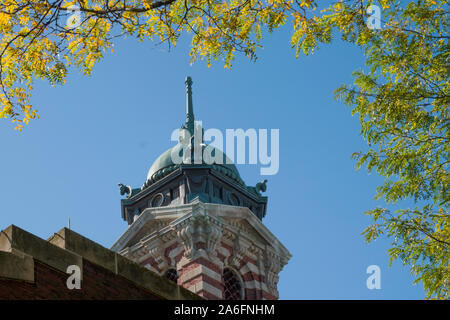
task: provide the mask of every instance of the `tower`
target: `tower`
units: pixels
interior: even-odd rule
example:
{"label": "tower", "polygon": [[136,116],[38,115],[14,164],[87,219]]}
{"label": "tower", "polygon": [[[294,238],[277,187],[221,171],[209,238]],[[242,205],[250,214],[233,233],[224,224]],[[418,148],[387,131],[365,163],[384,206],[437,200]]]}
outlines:
{"label": "tower", "polygon": [[[198,162],[196,152],[202,154],[208,146],[203,143],[203,132],[196,131],[192,98],[192,79],[186,77],[186,121],[180,130],[180,140],[178,144],[160,155],[152,165],[143,186],[135,189],[119,183],[121,194],[127,197],[121,200],[122,218],[129,223],[128,228],[112,246],[113,250],[142,265],[176,282],[180,285],[208,299],[278,299],[278,274],[292,256],[283,245],[263,224],[262,220],[266,213],[267,197],[261,195],[261,191],[265,191],[265,181],[254,187],[247,186],[242,179],[236,167],[226,155],[218,149],[209,146],[208,153],[221,161],[210,162],[202,158]],[[173,161],[178,157],[184,161]]]}

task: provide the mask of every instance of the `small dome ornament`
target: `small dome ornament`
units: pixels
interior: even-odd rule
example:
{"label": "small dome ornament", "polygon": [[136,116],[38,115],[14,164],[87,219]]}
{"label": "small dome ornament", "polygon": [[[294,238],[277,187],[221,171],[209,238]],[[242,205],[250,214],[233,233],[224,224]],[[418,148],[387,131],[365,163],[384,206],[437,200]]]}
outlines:
{"label": "small dome ornament", "polygon": [[267,188],[267,184],[268,180],[264,180],[263,182],[257,183],[255,187],[249,186],[248,185],[247,189],[255,193],[256,194],[261,196],[261,192],[266,192]]}
{"label": "small dome ornament", "polygon": [[255,186],[257,192],[266,192],[267,188],[266,184],[268,181],[266,178],[264,181],[256,184],[256,188]]}
{"label": "small dome ornament", "polygon": [[120,195],[122,196],[126,194],[127,194],[127,197],[130,197],[132,190],[130,186],[127,186],[121,183],[118,183],[118,185],[120,189]]}

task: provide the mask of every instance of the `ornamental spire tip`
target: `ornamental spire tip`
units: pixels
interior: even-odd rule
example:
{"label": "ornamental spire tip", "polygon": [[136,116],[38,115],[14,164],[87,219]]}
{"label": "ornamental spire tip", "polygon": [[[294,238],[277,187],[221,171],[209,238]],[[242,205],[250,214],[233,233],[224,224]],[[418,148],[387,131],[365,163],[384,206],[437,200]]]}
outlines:
{"label": "ornamental spire tip", "polygon": [[193,82],[191,77],[187,76],[185,80],[186,88],[186,127],[190,132],[193,136],[194,130],[194,115],[192,99],[192,86]]}

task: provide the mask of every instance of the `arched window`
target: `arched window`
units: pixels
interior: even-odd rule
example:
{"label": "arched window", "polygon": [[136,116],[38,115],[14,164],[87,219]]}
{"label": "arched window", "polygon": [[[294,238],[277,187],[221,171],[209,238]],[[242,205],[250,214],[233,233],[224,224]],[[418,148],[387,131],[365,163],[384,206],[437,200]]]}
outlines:
{"label": "arched window", "polygon": [[166,278],[176,283],[177,283],[178,277],[177,270],[176,270],[172,268],[171,269],[167,269],[169,270],[167,271],[165,277],[166,275]]}
{"label": "arched window", "polygon": [[227,268],[225,268],[223,272],[222,279],[222,281],[224,285],[224,299],[227,300],[241,300],[243,299],[242,292],[242,287],[241,282],[237,276],[231,269]]}

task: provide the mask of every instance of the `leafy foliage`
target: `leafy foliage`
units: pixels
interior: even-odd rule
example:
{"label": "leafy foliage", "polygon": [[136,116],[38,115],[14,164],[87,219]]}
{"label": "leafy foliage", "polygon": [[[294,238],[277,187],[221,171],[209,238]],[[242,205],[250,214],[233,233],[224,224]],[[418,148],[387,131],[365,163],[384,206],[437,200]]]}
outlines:
{"label": "leafy foliage", "polygon": [[411,271],[424,285],[428,298],[450,298],[450,253],[449,178],[450,126],[449,111],[449,82],[450,66],[449,62],[448,5],[447,1],[411,1],[405,5],[398,1],[381,1],[383,8],[384,24],[381,30],[371,30],[364,25],[362,2],[351,5],[344,4],[329,10],[330,14],[319,19],[317,23],[327,32],[335,27],[340,30],[345,40],[356,44],[365,49],[367,70],[354,72],[354,86],[341,86],[335,94],[353,108],[353,114],[358,114],[362,128],[361,133],[369,145],[369,150],[352,155],[358,160],[357,167],[366,166],[369,171],[375,170],[387,180],[378,188],[377,198],[384,198],[388,204],[405,199],[413,199],[417,206],[412,209],[399,210],[393,213],[386,209],[378,208],[365,212],[373,217],[375,223],[364,231],[367,241],[372,241],[384,233],[394,240],[389,251],[391,261],[399,258],[411,267]]}
{"label": "leafy foliage", "polygon": [[208,65],[219,58],[224,60],[225,67],[230,67],[235,53],[240,52],[252,59],[256,59],[256,49],[260,47],[263,28],[271,31],[286,23],[288,16],[296,20],[295,24],[302,23],[306,20],[306,9],[315,7],[313,0],[269,0],[265,1],[255,0],[112,0],[0,0],[0,91],[0,118],[9,117],[17,123],[16,130],[20,128],[38,115],[29,102],[33,81],[37,78],[49,80],[51,84],[64,84],[68,68],[72,66],[78,68],[86,75],[90,75],[96,62],[100,60],[107,51],[112,51],[114,38],[122,36],[134,36],[140,41],[148,39],[175,46],[180,36],[185,32],[192,34],[192,44],[190,54],[192,62],[200,58],[205,59]]}

